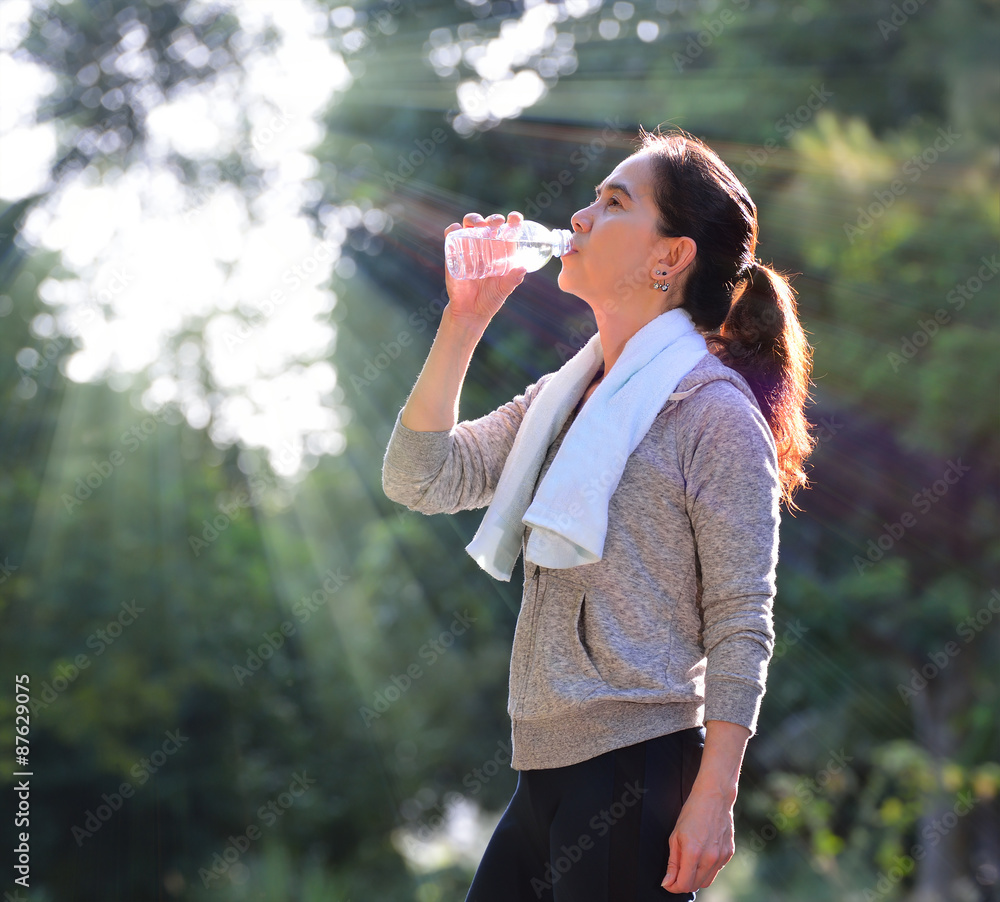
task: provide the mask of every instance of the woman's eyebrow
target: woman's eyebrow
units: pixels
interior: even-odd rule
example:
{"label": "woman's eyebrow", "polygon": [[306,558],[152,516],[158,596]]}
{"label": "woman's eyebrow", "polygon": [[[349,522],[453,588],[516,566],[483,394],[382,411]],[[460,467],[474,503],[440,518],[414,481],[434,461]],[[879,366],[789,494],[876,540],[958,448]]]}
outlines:
{"label": "woman's eyebrow", "polygon": [[629,200],[634,200],[632,195],[627,186],[619,182],[615,182],[604,185],[603,183],[595,186],[596,195],[599,197],[603,189],[617,190],[624,194]]}

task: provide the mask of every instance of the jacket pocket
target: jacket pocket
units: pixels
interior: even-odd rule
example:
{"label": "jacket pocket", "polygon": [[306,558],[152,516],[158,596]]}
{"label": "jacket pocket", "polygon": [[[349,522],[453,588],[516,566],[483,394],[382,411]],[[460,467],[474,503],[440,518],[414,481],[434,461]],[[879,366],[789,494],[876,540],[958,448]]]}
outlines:
{"label": "jacket pocket", "polygon": [[661,600],[636,593],[606,594],[589,587],[577,621],[577,635],[590,663],[617,699],[637,701],[671,701],[677,688],[671,684],[677,667],[672,660],[674,641],[669,610]]}
{"label": "jacket pocket", "polygon": [[607,687],[600,673],[591,660],[580,632],[580,626],[585,617],[586,593],[581,587],[571,583],[546,579],[543,569],[540,588],[543,595],[537,611],[538,615],[529,657],[523,662],[512,662],[512,673],[516,666],[524,675],[523,693],[515,710],[521,717],[547,717],[557,715],[584,702]]}
{"label": "jacket pocket", "polygon": [[592,687],[593,692],[602,687],[606,684],[605,676],[594,662],[588,642],[587,633],[587,616],[588,596],[586,590],[579,592],[579,601],[576,607],[575,626],[573,633],[575,640],[573,647],[575,658],[582,674],[585,674]]}

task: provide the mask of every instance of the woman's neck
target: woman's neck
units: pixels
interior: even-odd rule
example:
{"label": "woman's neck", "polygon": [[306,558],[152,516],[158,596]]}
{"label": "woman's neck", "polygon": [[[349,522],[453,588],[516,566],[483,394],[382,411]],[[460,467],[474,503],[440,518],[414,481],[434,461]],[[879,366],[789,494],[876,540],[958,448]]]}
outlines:
{"label": "woman's neck", "polygon": [[662,296],[646,303],[638,303],[628,308],[616,301],[614,306],[609,306],[613,313],[607,313],[604,308],[592,305],[604,355],[603,368],[602,373],[610,370],[621,355],[628,341],[640,330],[675,305],[664,307]]}

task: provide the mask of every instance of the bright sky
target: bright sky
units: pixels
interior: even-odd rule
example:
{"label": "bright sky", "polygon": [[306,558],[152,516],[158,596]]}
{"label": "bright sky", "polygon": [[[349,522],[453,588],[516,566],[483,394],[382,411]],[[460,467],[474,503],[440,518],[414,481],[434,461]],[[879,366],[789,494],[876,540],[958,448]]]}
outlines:
{"label": "bright sky", "polygon": [[[142,400],[150,409],[177,400],[192,427],[209,425],[210,404],[196,376],[201,355],[221,393],[211,431],[214,440],[267,449],[278,471],[290,476],[309,458],[342,450],[336,374],[326,359],[336,337],[328,319],[337,297],[326,287],[338,262],[346,225],[359,221],[363,211],[351,206],[325,210],[325,234],[319,239],[298,209],[319,190],[316,160],[307,152],[323,138],[318,118],[351,79],[347,66],[324,38],[328,17],[304,0],[257,0],[232,5],[250,37],[272,22],[283,38],[273,53],[253,52],[246,58],[246,78],[231,69],[213,87],[150,106],[148,164],[101,174],[92,165],[28,218],[23,236],[33,247],[59,251],[76,278],[43,281],[38,294],[53,310],[32,323],[40,346],[57,332],[74,336],[81,348],[68,359],[64,375],[78,382],[107,377],[114,387],[125,388],[132,375],[145,370],[153,384]],[[10,202],[45,187],[57,147],[56,124],[34,124],[36,101],[53,87],[51,76],[13,53],[32,8],[30,0],[5,0],[0,16],[0,198]],[[266,171],[265,188],[257,198],[247,198],[220,178],[198,197],[185,190],[164,162],[170,150],[207,163],[239,147],[238,121],[242,110],[251,122],[250,143],[239,151]],[[124,33],[118,65],[141,78],[150,68],[143,28]],[[183,343],[178,354],[166,354],[167,339],[194,326],[204,341]],[[17,358],[27,369],[37,358],[37,349],[25,349]],[[192,40],[178,48],[189,55],[207,52]],[[238,309],[251,318],[250,327],[233,315]],[[198,15],[204,6],[195,2],[187,15]]]}
{"label": "bright sky", "polygon": [[[272,25],[282,37],[277,48],[251,50],[244,61],[246,75],[233,66],[223,70],[212,87],[196,89],[166,102],[152,86],[147,96],[149,139],[145,164],[101,173],[92,165],[30,214],[20,239],[28,248],[59,251],[73,278],[45,279],[38,292],[52,312],[38,315],[31,326],[38,345],[18,352],[18,363],[30,373],[46,340],[61,334],[72,336],[79,347],[67,360],[63,375],[75,381],[106,379],[113,388],[127,390],[136,374],[144,372],[152,384],[142,401],[149,410],[177,401],[192,427],[208,427],[215,442],[265,449],[276,471],[289,477],[312,465],[319,455],[342,451],[343,394],[328,359],[336,338],[329,314],[338,299],[328,287],[333,272],[349,278],[354,264],[339,254],[347,229],[362,222],[376,232],[387,222],[378,211],[347,204],[322,210],[324,233],[318,238],[299,208],[322,192],[311,150],[323,137],[320,117],[353,80],[341,54],[330,48],[329,28],[341,29],[346,52],[363,47],[372,28],[358,28],[351,6],[324,11],[308,0],[227,0],[249,39]],[[601,0],[567,0],[559,5],[529,0],[521,18],[504,21],[496,37],[458,40],[445,28],[431,34],[430,62],[438,75],[449,75],[460,61],[479,76],[459,83],[457,130],[467,132],[482,123],[515,116],[545,95],[545,83],[528,63],[533,57],[550,78],[576,69],[572,35],[557,33],[556,23],[591,13]],[[63,0],[5,0],[0,6],[0,201],[11,202],[46,187],[65,126],[34,122],[37,102],[54,88],[53,77],[18,53],[31,11]],[[252,199],[207,170],[207,190],[195,197],[164,163],[171,150],[208,167],[234,149],[265,169],[264,191]],[[135,23],[124,31],[115,65],[140,81],[151,69],[144,28]],[[211,53],[190,35],[177,41],[173,51],[203,64]],[[208,369],[219,393],[208,399],[198,377],[199,365]],[[169,340],[186,330],[203,336],[168,352]],[[185,9],[188,22],[205,13],[210,4],[197,0]],[[249,142],[241,146],[240,119],[245,113],[252,127]],[[632,3],[613,4],[616,20],[632,17]],[[99,149],[113,153],[117,136],[108,131]],[[96,66],[77,75],[83,85],[97,81]],[[26,398],[38,389],[26,378],[20,388]],[[122,99],[105,95],[100,102],[112,110]]]}

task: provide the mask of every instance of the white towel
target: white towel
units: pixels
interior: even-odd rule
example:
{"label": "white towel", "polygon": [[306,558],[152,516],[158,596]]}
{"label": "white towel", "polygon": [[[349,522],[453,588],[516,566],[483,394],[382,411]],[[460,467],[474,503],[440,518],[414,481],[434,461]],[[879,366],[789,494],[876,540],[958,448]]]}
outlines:
{"label": "white towel", "polygon": [[548,449],[594,377],[604,358],[598,332],[545,384],[526,411],[501,474],[494,497],[473,540],[465,549],[483,569],[499,580],[508,581],[521,548],[526,523],[532,527],[525,558],[544,567],[561,569],[601,561],[607,531],[608,507],[628,459],[682,379],[708,351],[707,344],[686,312],[675,307],[650,321],[629,339],[622,353],[574,420],[532,501],[532,492]]}

